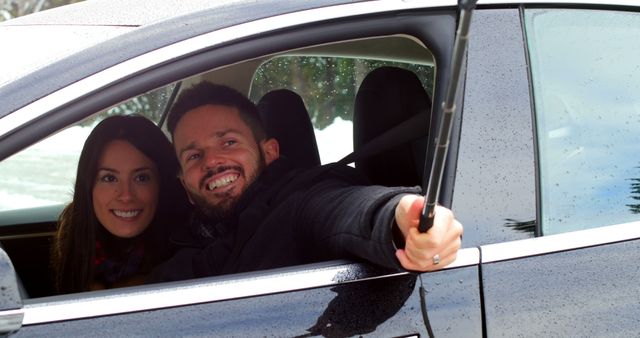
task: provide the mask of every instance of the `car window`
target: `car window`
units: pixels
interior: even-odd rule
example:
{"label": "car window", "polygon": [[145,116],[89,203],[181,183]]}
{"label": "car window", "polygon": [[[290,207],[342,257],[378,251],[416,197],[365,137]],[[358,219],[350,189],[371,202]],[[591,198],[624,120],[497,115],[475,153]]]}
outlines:
{"label": "car window", "polygon": [[293,91],[302,97],[310,116],[313,125],[318,147],[321,163],[328,163],[337,161],[353,151],[353,138],[352,134],[353,106],[358,88],[363,79],[370,71],[383,66],[393,66],[413,71],[420,79],[427,92],[433,97],[434,71],[434,65],[429,65],[358,58],[311,56],[280,56],[272,59],[262,64],[257,70],[253,79],[249,96],[255,103],[267,92],[276,89],[285,88]]}
{"label": "car window", "polygon": [[47,138],[0,162],[0,211],[13,210],[61,204],[71,202],[78,160],[85,140],[95,125],[108,116],[122,114],[141,114],[158,123],[165,109],[174,85],[169,85],[133,98],[96,114]]}
{"label": "car window", "polygon": [[[433,96],[435,75],[434,56],[424,45],[415,39],[401,37],[419,50],[418,56],[399,48],[390,53],[383,49],[379,58],[351,54],[376,52],[355,50],[351,51],[350,46],[341,46],[343,42],[333,43],[339,47],[338,54],[343,51],[348,57],[309,56],[315,53],[309,50],[305,56],[291,56],[285,50],[280,57],[268,55],[222,67],[214,63],[204,73],[175,76],[169,80],[180,81],[180,88],[187,88],[190,84],[203,80],[232,85],[256,102],[271,89],[289,88],[303,96],[316,131],[326,131],[343,123],[337,133],[324,137],[317,135],[324,163],[335,161],[352,151],[352,111],[356,93],[361,81],[373,70],[383,66],[394,66],[410,70],[418,76],[426,92]],[[163,120],[162,114],[171,103],[175,86],[170,85],[137,97],[98,113],[63,130],[7,159],[0,162],[0,190],[6,205],[0,204],[0,211],[10,211],[20,209],[18,213],[5,213],[23,215],[37,207],[51,205],[58,206],[68,203],[72,197],[77,163],[84,142],[95,125],[110,115],[140,113],[161,124]],[[27,270],[44,270],[48,261],[42,259],[37,267],[29,266]],[[26,229],[23,223],[12,221],[5,223]],[[18,272],[27,283],[31,279],[24,273]],[[3,178],[12,181],[13,185],[4,184]],[[97,107],[83,114],[89,114],[103,107]],[[386,47],[385,41],[381,41],[377,48]],[[329,149],[329,157],[323,151],[323,146]],[[21,171],[21,167],[29,167],[29,171]],[[264,64],[255,60],[268,60]],[[13,256],[26,256],[19,252]],[[22,262],[18,266],[28,266]]]}
{"label": "car window", "polygon": [[620,11],[552,9],[531,9],[525,11],[526,32],[531,64],[539,152],[541,223],[543,235],[633,221],[640,219],[640,107],[640,64],[637,57],[640,46],[640,14]]}

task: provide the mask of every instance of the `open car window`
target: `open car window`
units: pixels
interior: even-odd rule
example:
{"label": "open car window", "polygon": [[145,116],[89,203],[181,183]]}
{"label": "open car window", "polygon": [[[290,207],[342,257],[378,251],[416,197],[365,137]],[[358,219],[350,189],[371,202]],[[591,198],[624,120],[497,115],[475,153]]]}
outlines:
{"label": "open car window", "polygon": [[[339,42],[292,52],[287,51],[199,73],[126,100],[110,108],[100,111],[0,162],[0,177],[10,183],[2,185],[0,193],[7,197],[6,204],[0,206],[0,214],[12,214],[11,218],[3,217],[0,224],[10,226],[14,233],[22,233],[21,237],[1,237],[30,298],[34,298],[30,303],[37,304],[38,297],[53,295],[52,287],[39,285],[49,279],[49,246],[59,212],[72,198],[77,163],[84,142],[95,125],[109,115],[140,114],[165,127],[167,110],[178,91],[201,81],[209,81],[229,85],[245,94],[256,104],[269,91],[284,88],[291,89],[302,96],[312,123],[323,163],[335,162],[352,151],[353,109],[357,91],[364,77],[374,69],[385,66],[392,66],[412,71],[419,79],[425,92],[433,96],[435,83],[435,58],[430,50],[410,36],[391,36],[363,39],[359,42],[370,50],[359,57],[353,41]],[[385,55],[383,47],[390,43],[406,47],[394,49],[395,55]],[[38,256],[28,255],[25,248],[36,242],[38,243]],[[46,210],[46,216],[33,220],[33,210]],[[40,231],[36,239],[29,233],[36,228]],[[410,52],[402,58],[404,48]]]}

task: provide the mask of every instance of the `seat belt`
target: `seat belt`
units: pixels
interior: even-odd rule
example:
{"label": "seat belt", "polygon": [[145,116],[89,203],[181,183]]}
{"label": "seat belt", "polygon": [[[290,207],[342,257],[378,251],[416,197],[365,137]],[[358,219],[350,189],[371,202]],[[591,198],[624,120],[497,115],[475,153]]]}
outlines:
{"label": "seat belt", "polygon": [[371,156],[384,151],[429,135],[429,130],[425,130],[425,126],[430,126],[429,122],[430,114],[425,114],[423,111],[389,129],[383,133],[365,143],[363,146],[342,158],[337,163],[345,165]]}
{"label": "seat belt", "polygon": [[422,111],[388,130],[374,138],[370,140],[357,150],[345,156],[339,161],[323,165],[312,175],[306,175],[298,176],[288,185],[289,189],[285,189],[277,193],[271,200],[278,204],[284,197],[288,196],[300,186],[313,180],[331,168],[338,165],[345,165],[366,158],[384,151],[426,136],[430,132],[423,127],[429,124],[430,114],[426,114]]}

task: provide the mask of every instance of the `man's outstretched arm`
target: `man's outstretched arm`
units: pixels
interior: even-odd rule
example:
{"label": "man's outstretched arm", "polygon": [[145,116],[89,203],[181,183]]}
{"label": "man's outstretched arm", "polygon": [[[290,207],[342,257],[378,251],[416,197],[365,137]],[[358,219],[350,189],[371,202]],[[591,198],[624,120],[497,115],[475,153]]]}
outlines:
{"label": "man's outstretched arm", "polygon": [[424,197],[417,195],[404,195],[395,209],[395,219],[398,227],[404,237],[405,247],[396,251],[396,256],[405,269],[415,271],[432,271],[437,270],[453,262],[456,258],[457,252],[461,245],[461,238],[463,231],[462,225],[455,219],[451,210],[440,206],[436,206],[433,227],[425,233],[420,233],[418,229],[419,221],[424,202]]}

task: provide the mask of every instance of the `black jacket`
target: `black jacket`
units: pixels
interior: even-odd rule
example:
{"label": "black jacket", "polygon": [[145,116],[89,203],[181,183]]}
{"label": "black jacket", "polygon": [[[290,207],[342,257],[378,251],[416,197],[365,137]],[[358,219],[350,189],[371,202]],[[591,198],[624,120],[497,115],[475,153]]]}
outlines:
{"label": "black jacket", "polygon": [[393,188],[369,185],[355,169],[340,165],[329,165],[304,171],[293,169],[285,159],[278,159],[270,164],[254,183],[247,189],[239,201],[232,216],[213,225],[196,212],[190,223],[173,234],[173,241],[181,248],[175,256],[159,267],[154,274],[153,281],[166,281],[274,268],[340,258],[361,258],[388,268],[402,269],[396,258],[391,229],[394,221],[395,207],[403,193],[420,193],[418,188]]}

